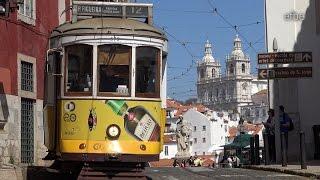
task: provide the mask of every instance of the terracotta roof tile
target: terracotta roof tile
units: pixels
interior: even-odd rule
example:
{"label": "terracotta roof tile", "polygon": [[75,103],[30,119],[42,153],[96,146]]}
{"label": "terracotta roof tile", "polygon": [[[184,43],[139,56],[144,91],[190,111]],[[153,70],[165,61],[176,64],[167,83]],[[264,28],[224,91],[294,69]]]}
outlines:
{"label": "terracotta roof tile", "polygon": [[176,143],[175,136],[174,134],[165,134],[164,137],[164,143],[168,143],[166,144],[171,143]]}

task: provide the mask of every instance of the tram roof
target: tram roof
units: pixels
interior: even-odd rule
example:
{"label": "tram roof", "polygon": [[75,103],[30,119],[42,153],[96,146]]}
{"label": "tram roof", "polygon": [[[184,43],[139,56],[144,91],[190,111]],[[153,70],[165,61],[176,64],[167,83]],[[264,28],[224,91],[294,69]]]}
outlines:
{"label": "tram roof", "polygon": [[88,35],[93,34],[97,35],[98,34],[126,35],[133,35],[147,37],[151,37],[163,39],[168,39],[163,32],[148,24],[135,20],[131,19],[111,18],[90,18],[73,23],[69,22],[61,25],[54,29],[51,34],[51,38],[54,38],[60,36]]}

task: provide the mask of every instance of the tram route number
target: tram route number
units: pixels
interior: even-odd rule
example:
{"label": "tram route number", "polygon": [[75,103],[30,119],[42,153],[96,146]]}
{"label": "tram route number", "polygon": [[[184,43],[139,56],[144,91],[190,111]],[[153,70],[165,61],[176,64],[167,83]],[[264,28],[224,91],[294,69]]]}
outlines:
{"label": "tram route number", "polygon": [[126,9],[126,15],[132,17],[148,17],[148,7],[142,6],[127,6]]}

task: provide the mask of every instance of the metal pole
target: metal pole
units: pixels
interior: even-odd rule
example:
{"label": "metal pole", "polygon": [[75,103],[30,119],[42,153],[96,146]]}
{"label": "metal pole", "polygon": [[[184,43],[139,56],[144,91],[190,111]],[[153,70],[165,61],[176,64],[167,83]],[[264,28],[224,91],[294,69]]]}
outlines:
{"label": "metal pole", "polygon": [[254,165],[255,164],[255,160],[254,145],[254,137],[250,137],[250,161],[251,165]]}
{"label": "metal pole", "polygon": [[282,167],[287,167],[287,159],[286,144],[285,139],[285,135],[282,131],[281,136],[281,144],[282,158]]}
{"label": "metal pole", "polygon": [[255,143],[255,156],[256,160],[255,158],[255,163],[256,165],[260,165],[260,160],[259,145],[259,136],[257,133],[254,137]]}
{"label": "metal pole", "polygon": [[269,149],[268,135],[269,134],[265,133],[263,134],[264,144],[264,153],[265,165],[270,165]]}
{"label": "metal pole", "polygon": [[300,154],[301,152],[300,156],[301,164],[301,169],[307,169],[306,160],[306,151],[305,147],[306,149],[305,144],[305,134],[302,130],[300,133]]}

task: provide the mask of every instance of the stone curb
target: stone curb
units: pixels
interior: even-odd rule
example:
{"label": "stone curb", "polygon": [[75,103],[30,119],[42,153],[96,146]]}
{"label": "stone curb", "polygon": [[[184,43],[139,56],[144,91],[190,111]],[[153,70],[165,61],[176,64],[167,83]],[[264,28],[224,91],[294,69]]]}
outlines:
{"label": "stone curb", "polygon": [[271,167],[266,167],[250,166],[243,166],[244,169],[252,169],[257,170],[270,171],[282,173],[301,176],[312,178],[320,179],[320,175],[315,174],[306,172],[300,172],[292,170],[286,169],[282,169]]}

